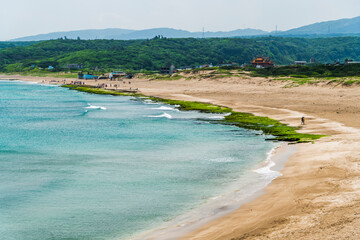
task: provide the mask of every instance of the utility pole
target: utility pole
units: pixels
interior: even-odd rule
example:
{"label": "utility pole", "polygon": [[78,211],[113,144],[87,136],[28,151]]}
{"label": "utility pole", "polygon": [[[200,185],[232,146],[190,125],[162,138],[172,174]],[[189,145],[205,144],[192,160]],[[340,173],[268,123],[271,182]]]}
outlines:
{"label": "utility pole", "polygon": [[203,28],[202,38],[205,38],[205,34],[204,27]]}

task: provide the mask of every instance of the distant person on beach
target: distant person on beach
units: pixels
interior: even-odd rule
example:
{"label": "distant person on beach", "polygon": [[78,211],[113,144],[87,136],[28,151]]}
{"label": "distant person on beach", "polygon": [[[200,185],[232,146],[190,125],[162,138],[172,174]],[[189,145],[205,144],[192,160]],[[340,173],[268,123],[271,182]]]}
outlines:
{"label": "distant person on beach", "polygon": [[305,125],[305,117],[303,117],[305,116],[301,117],[301,125]]}

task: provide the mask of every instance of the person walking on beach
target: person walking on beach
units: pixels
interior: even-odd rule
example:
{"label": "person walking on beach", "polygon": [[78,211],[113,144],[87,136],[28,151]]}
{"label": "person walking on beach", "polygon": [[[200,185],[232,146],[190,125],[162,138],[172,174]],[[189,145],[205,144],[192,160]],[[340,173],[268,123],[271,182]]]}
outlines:
{"label": "person walking on beach", "polygon": [[301,117],[301,125],[305,125],[305,117],[303,117],[305,116]]}

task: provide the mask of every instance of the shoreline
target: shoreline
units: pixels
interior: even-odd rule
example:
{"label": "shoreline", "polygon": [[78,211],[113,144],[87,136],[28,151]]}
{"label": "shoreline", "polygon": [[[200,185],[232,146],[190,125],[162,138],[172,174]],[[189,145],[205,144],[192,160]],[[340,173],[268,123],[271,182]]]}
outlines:
{"label": "shoreline", "polygon": [[[266,188],[264,194],[234,211],[210,222],[183,237],[183,239],[325,239],[330,236],[335,239],[360,239],[360,216],[356,213],[360,211],[360,149],[360,133],[357,118],[358,107],[355,100],[359,95],[359,88],[339,88],[311,86],[306,86],[293,89],[283,88],[280,83],[267,82],[263,79],[246,80],[240,85],[229,78],[219,82],[211,81],[167,81],[165,85],[163,81],[151,82],[138,80],[137,86],[144,94],[179,100],[210,102],[214,104],[232,107],[235,111],[250,112],[260,116],[268,116],[294,126],[299,125],[299,118],[305,115],[308,124],[300,132],[331,135],[332,136],[317,140],[315,144],[300,144],[296,153],[290,157],[282,171],[283,176],[276,179]],[[267,90],[272,92],[270,99]]]}
{"label": "shoreline", "polygon": [[[265,187],[269,185],[273,180],[282,175],[280,172],[283,168],[285,163],[296,150],[296,146],[280,141],[278,146],[271,149],[271,151],[266,154],[268,156],[260,164],[252,169],[249,169],[245,177],[243,177],[235,182],[231,183],[231,187],[228,186],[229,190],[222,194],[209,199],[204,203],[176,217],[162,226],[145,232],[137,235],[128,239],[135,239],[139,240],[144,239],[156,239],[160,240],[173,239],[177,239],[182,237],[211,221],[226,215],[234,211],[243,205],[254,200],[263,194]],[[41,82],[31,82],[24,80],[16,80],[12,79],[8,81],[16,81],[34,84],[45,84]],[[250,178],[251,182],[241,185],[241,181]]]}
{"label": "shoreline", "polygon": [[[290,156],[296,152],[296,145],[290,145],[286,143],[282,143],[278,146],[275,146],[268,155],[268,157],[258,166],[252,169],[249,169],[246,176],[232,183],[228,193],[208,199],[206,203],[196,207],[187,212],[156,228],[139,234],[129,239],[134,240],[148,240],[152,239],[156,240],[179,239],[209,223],[210,222],[232,213],[242,206],[254,200],[263,195],[267,186],[275,179],[282,175],[280,172],[284,167],[284,163],[288,160]],[[246,177],[250,177],[252,181],[246,184],[241,186],[241,182],[244,178],[249,179]],[[237,188],[233,186],[238,186]]]}

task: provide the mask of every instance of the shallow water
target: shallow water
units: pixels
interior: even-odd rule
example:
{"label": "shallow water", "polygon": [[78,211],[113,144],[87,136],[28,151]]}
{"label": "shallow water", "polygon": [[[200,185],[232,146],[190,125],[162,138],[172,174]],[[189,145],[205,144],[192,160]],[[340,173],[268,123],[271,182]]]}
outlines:
{"label": "shallow water", "polygon": [[210,120],[218,119],[219,115],[177,111],[171,106],[129,97],[120,97],[86,94],[58,87],[18,82],[0,81],[0,235],[4,239],[124,239],[161,225],[217,196],[235,188],[241,188],[241,182],[248,183],[246,179],[250,170],[266,159],[266,154],[277,144],[264,141],[265,137],[257,132],[219,124],[211,124]]}

